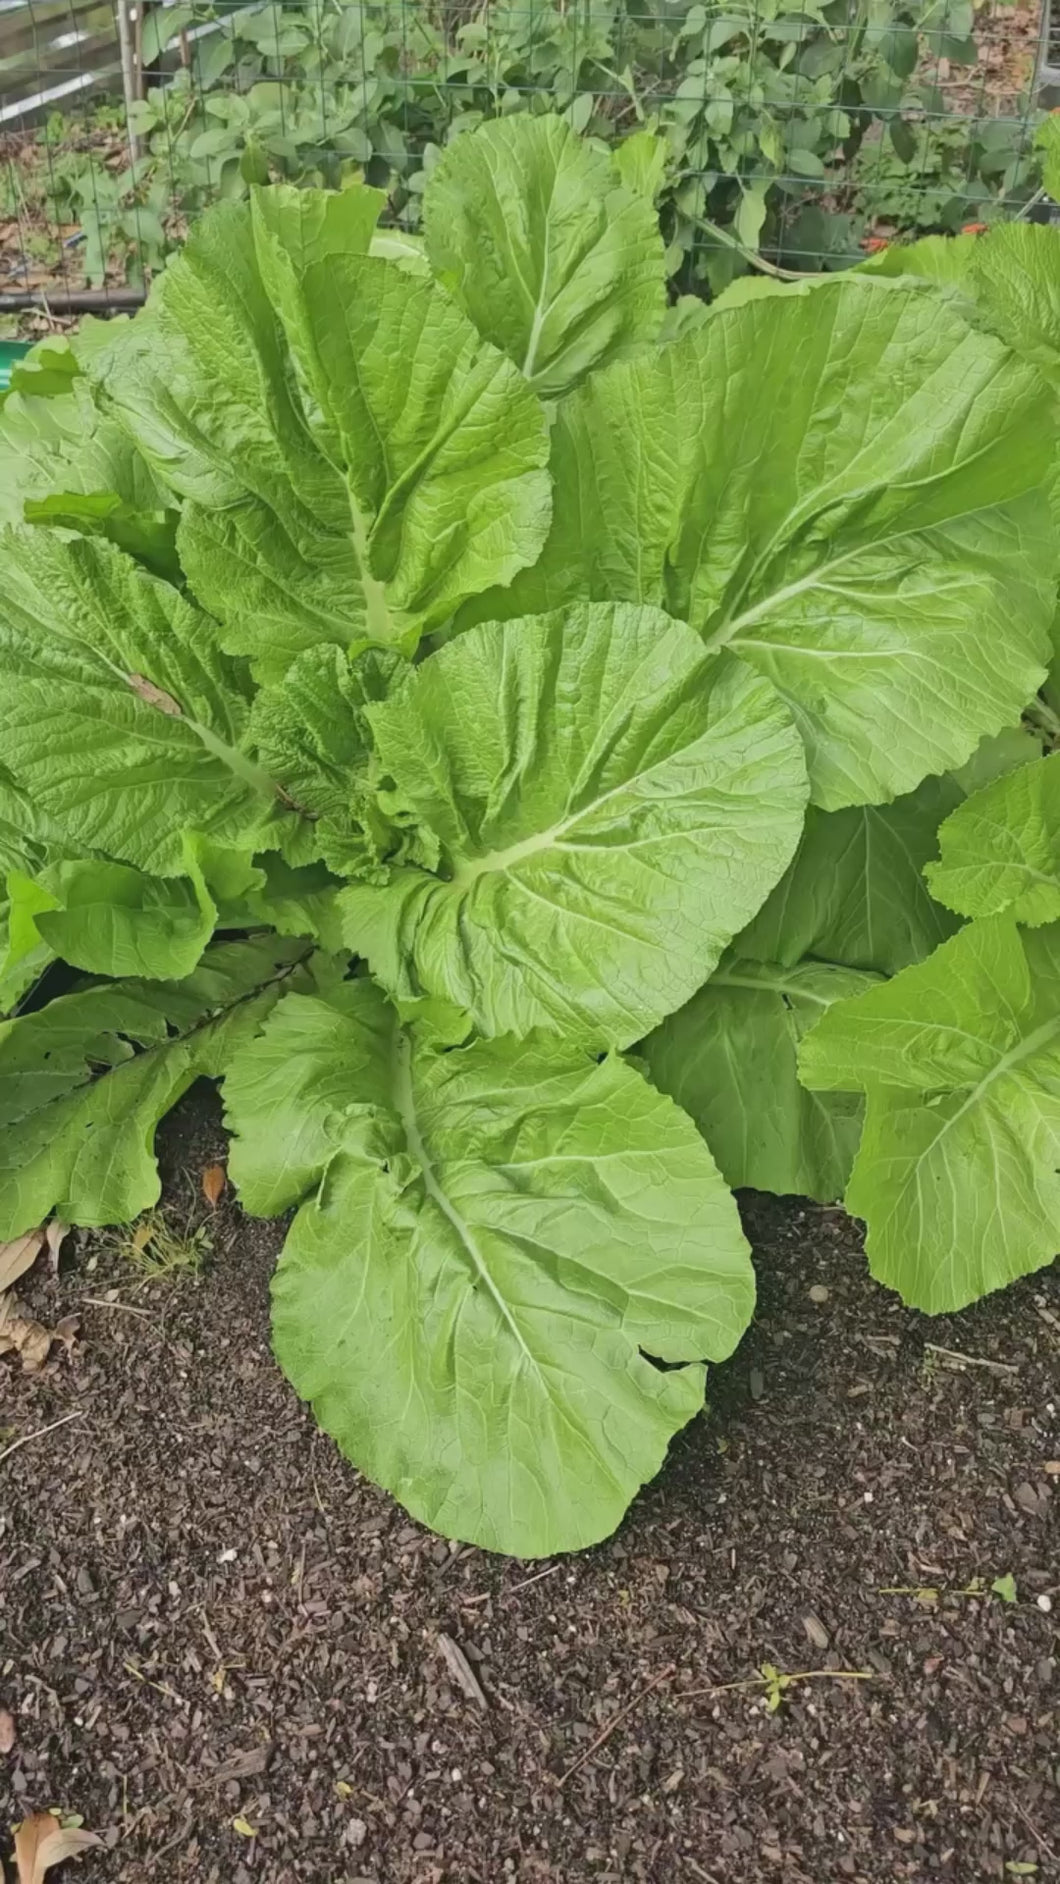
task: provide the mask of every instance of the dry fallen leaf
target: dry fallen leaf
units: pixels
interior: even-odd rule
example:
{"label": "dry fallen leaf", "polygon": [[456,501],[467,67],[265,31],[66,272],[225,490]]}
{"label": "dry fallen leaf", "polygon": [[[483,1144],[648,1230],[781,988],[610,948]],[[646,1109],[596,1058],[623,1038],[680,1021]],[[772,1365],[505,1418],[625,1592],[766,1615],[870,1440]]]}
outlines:
{"label": "dry fallen leaf", "polygon": [[204,1168],[201,1181],[203,1195],[212,1208],[216,1208],[226,1184],[226,1175],[224,1167],[218,1163],[212,1163]]}
{"label": "dry fallen leaf", "polygon": [[60,1341],[69,1351],[81,1320],[76,1316],[64,1316],[53,1331],[24,1313],[16,1295],[9,1292],[0,1296],[0,1356],[10,1352],[18,1353],[23,1370],[28,1373],[39,1371],[48,1359],[53,1342]]}
{"label": "dry fallen leaf", "polygon": [[25,1372],[37,1372],[48,1358],[52,1337],[49,1331],[37,1321],[22,1314],[20,1304],[12,1293],[0,1296],[0,1355],[13,1351],[18,1354]]}
{"label": "dry fallen leaf", "polygon": [[100,1845],[102,1841],[94,1834],[77,1827],[64,1827],[53,1813],[34,1814],[14,1829],[14,1848],[19,1884],[43,1884],[46,1871],[70,1858],[78,1856],[86,1850]]}
{"label": "dry fallen leaf", "polygon": [[137,673],[130,673],[125,678],[134,693],[146,703],[157,708],[164,713],[172,717],[183,717],[183,712],[181,707],[172,695],[157,686],[144,676]]}
{"label": "dry fallen leaf", "polygon": [[16,1723],[13,1715],[6,1709],[0,1708],[0,1755],[7,1755],[12,1751],[15,1745],[17,1736]]}
{"label": "dry fallen leaf", "polygon": [[72,1226],[55,1217],[45,1225],[44,1233],[47,1243],[52,1271],[58,1273],[61,1247]]}
{"label": "dry fallen leaf", "polygon": [[45,1230],[36,1229],[12,1241],[0,1244],[0,1291],[7,1289],[32,1267],[45,1241]]}
{"label": "dry fallen leaf", "polygon": [[257,1829],[243,1816],[237,1816],[232,1821],[232,1827],[240,1836],[251,1839],[257,1836]]}

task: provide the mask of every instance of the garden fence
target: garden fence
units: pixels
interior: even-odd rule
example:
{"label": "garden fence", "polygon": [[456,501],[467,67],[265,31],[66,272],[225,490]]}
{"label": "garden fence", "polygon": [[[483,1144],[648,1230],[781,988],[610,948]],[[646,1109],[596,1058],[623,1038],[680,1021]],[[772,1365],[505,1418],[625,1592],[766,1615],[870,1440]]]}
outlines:
{"label": "garden fence", "polygon": [[658,198],[676,288],[715,291],[749,267],[798,272],[845,266],[884,241],[1040,211],[1034,135],[1043,112],[1060,101],[1060,48],[1051,46],[1048,10],[987,0],[719,0],[716,5],[628,0],[261,0],[251,5],[182,0],[148,6],[108,0],[0,0],[0,308],[46,305],[49,311],[134,299],[207,202],[275,176],[338,185],[361,174],[388,189],[393,220],[414,231],[425,177],[443,141],[485,116],[522,109],[563,111],[579,129],[624,146],[626,175]]}

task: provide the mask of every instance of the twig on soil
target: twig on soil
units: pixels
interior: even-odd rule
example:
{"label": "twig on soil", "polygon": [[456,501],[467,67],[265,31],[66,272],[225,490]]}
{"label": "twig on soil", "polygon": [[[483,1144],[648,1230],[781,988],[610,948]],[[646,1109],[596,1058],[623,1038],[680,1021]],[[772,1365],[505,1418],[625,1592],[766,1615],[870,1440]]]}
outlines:
{"label": "twig on soil", "polygon": [[563,1563],[556,1563],[522,1580],[511,1588],[500,1593],[502,1598],[507,1598],[532,1585],[556,1573],[563,1567]]}
{"label": "twig on soil", "polygon": [[[560,1562],[547,1567],[520,1581],[509,1589],[504,1589],[497,1593],[499,1601],[506,1601],[517,1593],[536,1583],[557,1573],[564,1565]],[[465,1607],[477,1605],[488,1601],[495,1595],[494,1591],[486,1591],[475,1595],[460,1598],[461,1605]]]}
{"label": "twig on soil", "polygon": [[1011,1804],[1033,1837],[1040,1848],[1053,1863],[1060,1862],[1056,1851],[1036,1828],[1027,1814],[1014,1795],[1010,1793],[1009,1798]]}
{"label": "twig on soil", "polygon": [[155,1869],[161,1860],[187,1840],[191,1832],[193,1823],[193,1815],[188,1815],[182,1824],[176,1836],[147,1860],[146,1869],[150,1871]]}
{"label": "twig on soil", "polygon": [[678,1665],[670,1663],[658,1674],[617,1714],[611,1718],[590,1745],[556,1783],[561,1790],[566,1784],[606,1742],[628,1716],[654,1691],[676,1674]]}
{"label": "twig on soil", "polygon": [[925,1351],[944,1359],[964,1365],[976,1366],[991,1370],[1005,1373],[1018,1374],[1019,1370],[1018,1366],[986,1358],[972,1356],[930,1343],[924,1343]]}
{"label": "twig on soil", "polygon": [[183,1707],[188,1707],[188,1702],[166,1683],[157,1682],[146,1676],[131,1660],[124,1660],[122,1665],[126,1672],[142,1683],[165,1697],[175,1701]]}
{"label": "twig on soil", "polygon": [[151,1312],[119,1301],[107,1301],[106,1299],[83,1296],[79,1298],[79,1304],[106,1310],[113,1310],[127,1313],[148,1319],[152,1318]]}
{"label": "twig on soil", "polygon": [[22,1436],[9,1444],[0,1454],[1,1465],[8,1457],[23,1446],[48,1434],[69,1422],[84,1417],[83,1411],[74,1411],[44,1427]]}

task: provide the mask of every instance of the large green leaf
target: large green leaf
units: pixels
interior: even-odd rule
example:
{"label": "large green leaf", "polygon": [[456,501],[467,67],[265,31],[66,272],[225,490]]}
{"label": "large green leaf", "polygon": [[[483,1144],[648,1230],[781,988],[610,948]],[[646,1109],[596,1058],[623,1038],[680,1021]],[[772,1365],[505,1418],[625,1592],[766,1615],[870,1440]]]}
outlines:
{"label": "large green leaf", "polygon": [[248,711],[241,671],[215,649],[216,625],[168,585],[154,580],[108,543],[62,538],[26,527],[5,532],[0,547],[0,741],[4,764],[21,790],[26,834],[60,842],[69,852],[101,851],[156,875],[183,875],[185,828],[233,842],[296,822],[292,812],[282,814],[276,791],[242,749]]}
{"label": "large green leaf", "polygon": [[1000,778],[967,800],[942,824],[939,835],[940,862],[927,864],[925,874],[933,896],[962,915],[973,917],[1007,914],[1023,924],[1035,925],[1060,921],[1060,752]]}
{"label": "large green leaf", "polygon": [[992,328],[1019,354],[1035,364],[1056,390],[1060,390],[1060,230],[1050,225],[1015,222],[997,227],[976,246],[968,283]]}
{"label": "large green leaf", "polygon": [[300,649],[320,643],[413,645],[421,632],[441,624],[464,599],[493,583],[505,584],[538,551],[549,517],[545,415],[515,370],[432,283],[356,251],[355,218],[346,225],[329,198],[311,198],[298,210],[264,192],[255,205],[223,205],[201,220],[182,254],[156,283],[147,310],[91,366],[156,473],[185,501],[178,548],[198,598],[219,617],[227,649],[250,655],[261,678],[280,678]]}
{"label": "large green leaf", "polygon": [[192,973],[212,935],[217,913],[201,879],[157,878],[124,865],[93,859],[61,863],[47,873],[41,906],[34,915],[34,928],[55,955],[86,973],[124,978],[177,979]]}
{"label": "large green leaf", "polygon": [[468,615],[513,615],[558,605],[576,594],[658,603],[773,681],[790,705],[806,743],[814,802],[826,809],[889,799],[966,760],[981,737],[1013,722],[1044,677],[1055,592],[1057,537],[1048,497],[1058,433],[1037,372],[988,334],[972,330],[948,300],[915,287],[853,279],[804,297],[772,298],[716,314],[704,326],[649,358],[594,373],[560,408],[553,434],[554,523],[541,559],[505,592],[484,597]]}
{"label": "large green leaf", "polygon": [[20,1234],[55,1213],[72,1223],[99,1225],[128,1220],[157,1201],[160,1189],[152,1142],[158,1121],[199,1075],[220,1075],[237,1045],[255,1033],[282,985],[309,953],[308,943],[269,939],[214,945],[191,976],[177,983],[123,982],[97,985],[56,999],[42,1009],[0,1025],[0,1241]]}
{"label": "large green leaf", "polygon": [[950,779],[928,778],[912,793],[887,805],[854,807],[827,813],[811,807],[795,858],[763,907],[738,940],[740,955],[792,967],[808,956],[854,968],[892,974],[927,955],[956,928],[956,921],[929,896],[922,875],[925,863],[935,855],[940,822],[963,801],[959,787]]}
{"label": "large green leaf", "polygon": [[928,1313],[950,1312],[1048,1263],[1060,1247],[1060,925],[1022,931],[1009,918],[991,918],[968,925],[940,947],[928,961],[909,968],[890,982],[831,1009],[801,1044],[800,1075],[812,1090],[862,1090],[867,1094],[864,1131],[846,1196],[847,1207],[868,1222],[867,1249],[872,1274]]}
{"label": "large green leaf", "polygon": [[592,369],[657,339],[666,309],[664,245],[651,199],[625,187],[609,154],[584,142],[560,116],[521,114],[495,120],[453,140],[431,172],[424,197],[425,246],[434,272],[486,338],[505,351],[544,398],[565,393]]}
{"label": "large green leaf", "polygon": [[726,654],[709,654],[693,631],[650,608],[588,603],[543,617],[476,628],[434,653],[383,703],[367,708],[381,766],[394,782],[393,799],[438,839],[440,871],[396,868],[385,885],[357,884],[344,893],[347,939],[397,1000],[431,994],[466,1010],[483,1034],[525,1033],[535,1026],[626,1046],[690,996],[781,874],[797,842],[807,792],[799,738],[773,688]]}
{"label": "large green leaf", "polygon": [[800,1084],[797,1071],[797,1044],[831,1003],[863,991],[875,977],[824,962],[806,961],[789,967],[747,959],[730,951],[707,984],[645,1041],[641,1050],[654,1083],[694,1118],[728,1184],[831,1201],[843,1193],[860,1135],[862,1106],[856,1093],[812,1093]]}
{"label": "large green leaf", "polygon": [[65,391],[47,396],[30,392],[11,392],[0,409],[0,524],[22,522],[26,499],[41,499],[56,493],[111,493],[135,511],[156,511],[164,504],[164,495],[120,424],[97,411],[86,379],[78,376],[67,379]]}
{"label": "large green leaf", "polygon": [[[730,1354],[752,1312],[753,1278],[735,1207],[692,1123],[627,1065],[537,1043],[487,1042],[439,1053],[400,1027],[371,982],[339,989],[328,1004],[292,995],[279,1006],[259,1040],[243,1050],[225,1083],[229,1116],[237,1131],[231,1166],[247,1209],[277,1211],[304,1194],[273,1284],[275,1348],[282,1367],[348,1456],[419,1518],[449,1536],[526,1557],[583,1547],[610,1533],[640,1484],[659,1470],[670,1438],[702,1405],[703,1361]],[[661,1371],[648,1356],[680,1365]]]}
{"label": "large green leaf", "polygon": [[985,236],[931,237],[910,245],[895,245],[859,266],[859,272],[875,277],[905,274],[928,279],[967,301],[966,317],[982,322],[1024,358],[1032,361],[1055,386],[1060,389],[1060,231],[1053,225],[1015,221],[994,226]]}

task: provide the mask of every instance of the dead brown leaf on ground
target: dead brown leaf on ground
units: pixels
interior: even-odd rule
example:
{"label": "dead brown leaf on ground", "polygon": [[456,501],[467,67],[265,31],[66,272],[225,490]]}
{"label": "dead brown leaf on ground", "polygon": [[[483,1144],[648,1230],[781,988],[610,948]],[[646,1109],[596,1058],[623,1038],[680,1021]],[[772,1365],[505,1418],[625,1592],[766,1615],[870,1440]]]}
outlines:
{"label": "dead brown leaf on ground", "polygon": [[38,1371],[47,1360],[51,1346],[51,1334],[42,1324],[22,1312],[21,1305],[12,1293],[0,1296],[0,1356],[13,1352],[18,1355],[24,1371],[28,1373]]}
{"label": "dead brown leaf on ground", "polygon": [[50,1813],[34,1814],[15,1828],[14,1839],[15,1857],[19,1884],[42,1884],[47,1871],[73,1857],[79,1856],[85,1851],[103,1843],[96,1835],[77,1826],[64,1826],[58,1817]]}
{"label": "dead brown leaf on ground", "polygon": [[201,1180],[201,1186],[204,1197],[212,1208],[216,1208],[225,1188],[226,1182],[226,1171],[220,1163],[211,1163],[204,1168]]}
{"label": "dead brown leaf on ground", "polygon": [[45,1229],[36,1229],[10,1241],[0,1244],[0,1292],[8,1289],[33,1266],[45,1240]]}
{"label": "dead brown leaf on ground", "polygon": [[69,1351],[80,1324],[79,1316],[66,1316],[51,1330],[25,1312],[17,1297],[11,1291],[0,1295],[0,1356],[12,1352],[18,1355],[24,1373],[38,1372],[48,1360],[53,1343],[59,1342]]}
{"label": "dead brown leaf on ground", "polygon": [[17,1737],[17,1730],[14,1716],[6,1709],[0,1709],[0,1757],[11,1753],[15,1745]]}

